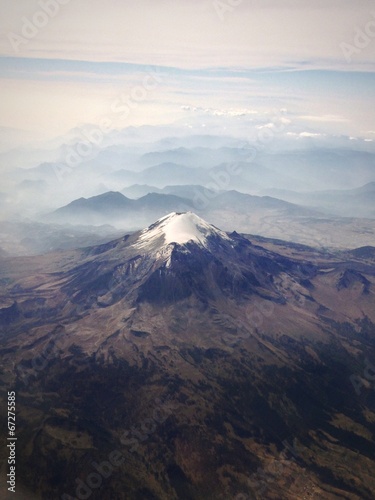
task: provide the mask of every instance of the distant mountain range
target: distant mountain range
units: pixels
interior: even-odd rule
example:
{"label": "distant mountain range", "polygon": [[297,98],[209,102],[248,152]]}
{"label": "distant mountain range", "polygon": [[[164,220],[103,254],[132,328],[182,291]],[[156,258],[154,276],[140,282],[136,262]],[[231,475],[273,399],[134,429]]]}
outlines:
{"label": "distant mountain range", "polygon": [[[110,225],[125,231],[133,231],[172,211],[194,210],[210,222],[224,228],[322,247],[347,247],[372,245],[375,235],[375,208],[374,204],[375,158],[373,143],[342,137],[298,138],[289,136],[266,145],[234,137],[186,132],[185,124],[180,127],[143,127],[111,132],[98,147],[93,145],[91,153],[83,156],[77,153],[82,135],[79,129],[72,131],[63,143],[59,140],[48,145],[43,162],[35,161],[33,169],[28,167],[36,152],[39,159],[42,150],[22,152],[25,163],[18,161],[18,168],[5,168],[0,198],[3,222],[14,222],[14,235],[7,229],[0,245],[6,252],[22,254],[29,249],[31,253],[52,249],[100,241],[92,228],[80,230],[70,237],[72,226]],[[112,194],[106,199],[99,198],[110,192],[123,194],[128,200]],[[150,198],[142,200],[144,196],[153,194]],[[53,243],[48,247],[49,235]],[[23,237],[20,222],[25,231]]]}
{"label": "distant mountain range", "polygon": [[203,146],[190,148],[182,147],[156,152],[145,153],[139,160],[139,164],[145,167],[151,167],[158,164],[171,163],[181,163],[187,166],[195,168],[200,167],[207,168],[211,168],[223,162],[244,161],[249,157],[249,152],[247,148],[221,147],[216,148],[202,147]]}
{"label": "distant mountain range", "polygon": [[209,184],[219,174],[227,171],[228,166],[237,166],[237,173],[229,178],[229,184],[221,189],[235,189],[249,192],[255,189],[273,189],[277,188],[296,191],[309,191],[331,189],[349,189],[375,181],[375,154],[365,151],[330,149],[266,152],[262,150],[256,150],[249,145],[244,147],[207,148],[209,147],[189,148],[183,147],[158,151],[151,151],[143,154],[141,145],[132,150],[122,145],[108,147],[96,152],[93,158],[76,158],[73,165],[66,163],[68,155],[59,162],[41,164],[35,168],[13,170],[13,178],[48,181],[52,184],[57,181],[61,184],[61,179],[56,179],[55,170],[69,171],[69,177],[76,179],[89,175],[99,182],[107,183],[112,190],[115,186],[110,182],[120,182],[125,185],[150,183],[161,189],[168,184]]}
{"label": "distant mountain range", "polygon": [[[131,227],[139,227],[145,221],[151,222],[155,216],[159,217],[173,211],[179,212],[193,209],[202,213],[219,210],[229,209],[233,211],[243,212],[247,210],[264,211],[271,210],[292,215],[314,215],[313,211],[299,207],[290,203],[270,197],[261,197],[244,194],[235,191],[221,192],[214,192],[206,189],[201,186],[171,186],[163,189],[163,193],[150,193],[137,199],[130,199],[118,192],[109,192],[86,199],[82,198],[76,200],[48,215],[47,220],[51,222],[93,225],[110,224],[114,225],[119,224],[125,226],[132,223]],[[177,196],[173,194],[164,194],[165,190],[171,193],[177,193],[187,197]]]}
{"label": "distant mountain range", "polygon": [[[288,176],[295,181],[301,180],[304,184],[304,190],[347,189],[360,186],[375,180],[375,153],[345,149],[317,149],[315,150],[284,152],[279,152],[262,156],[261,161],[262,165],[274,171]],[[294,189],[292,182],[289,188]]]}
{"label": "distant mountain range", "polygon": [[[107,225],[114,226],[117,230],[136,231],[141,227],[150,224],[155,217],[161,217],[172,211],[180,211],[193,210],[213,224],[219,225],[228,230],[233,227],[239,232],[263,235],[267,237],[279,238],[318,247],[354,248],[359,245],[370,245],[374,242],[375,228],[375,221],[370,219],[343,218],[320,212],[313,207],[306,207],[268,196],[254,196],[234,191],[214,191],[198,185],[184,185],[180,186],[167,186],[156,193],[149,193],[136,199],[131,199],[118,192],[109,192],[86,199],[81,198],[41,218],[41,222],[52,224],[91,226]],[[136,195],[153,190],[146,185],[140,186],[135,185]]]}
{"label": "distant mountain range", "polygon": [[179,184],[188,184],[193,182],[195,184],[204,184],[212,180],[209,175],[209,171],[170,162],[155,165],[147,168],[139,172],[134,172],[127,170],[117,170],[108,176],[108,180],[113,180],[124,185],[126,184],[139,183],[150,183],[162,188],[173,180],[174,183]]}
{"label": "distant mountain range", "polygon": [[375,182],[370,182],[358,188],[345,190],[331,190],[299,193],[294,191],[275,189],[265,191],[266,193],[297,204],[302,203],[305,205],[325,210],[333,214],[350,217],[364,217],[375,218]]}
{"label": "distant mountain range", "polygon": [[108,224],[114,225],[121,224],[135,228],[139,228],[139,221],[143,221],[153,216],[161,216],[174,210],[185,211],[192,208],[193,206],[190,200],[166,194],[150,193],[136,200],[130,199],[118,192],[107,192],[107,193],[86,199],[82,198],[74,201],[50,214],[47,218],[48,221],[63,223],[95,225]]}
{"label": "distant mountain range", "polygon": [[[127,191],[131,186],[148,185],[153,187],[150,192],[173,195],[193,199],[180,193],[164,191],[169,186],[198,186],[209,191],[235,191],[254,196],[269,196],[300,205],[334,216],[375,218],[371,192],[345,193],[375,181],[375,155],[370,145],[344,139],[333,141],[329,149],[323,140],[319,147],[311,148],[311,141],[293,141],[298,149],[289,150],[290,145],[284,144],[284,150],[277,142],[270,147],[254,145],[250,142],[228,137],[208,136],[185,136],[180,129],[181,137],[161,137],[161,131],[151,129],[142,131],[127,130],[125,134],[114,131],[111,144],[104,141],[100,148],[93,145],[91,155],[78,155],[79,143],[69,142],[61,147],[55,161],[48,160],[32,168],[11,168],[5,177],[7,186],[1,188],[6,194],[6,213],[23,214],[36,218],[81,197],[89,198],[111,191],[120,191],[130,198],[138,198],[148,193],[141,190]],[[144,132],[149,139],[145,141],[140,138]],[[246,229],[241,225],[242,230],[252,231],[252,224]],[[145,218],[138,227],[149,222]],[[353,150],[354,145],[365,150]],[[330,195],[327,190],[338,192]],[[202,208],[196,204],[195,209]]]}

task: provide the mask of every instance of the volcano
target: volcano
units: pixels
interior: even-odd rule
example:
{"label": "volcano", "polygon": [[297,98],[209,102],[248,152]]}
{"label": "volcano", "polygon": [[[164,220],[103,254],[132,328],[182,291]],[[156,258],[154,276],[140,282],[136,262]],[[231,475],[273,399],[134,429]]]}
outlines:
{"label": "volcano", "polygon": [[328,252],[274,240],[224,232],[192,213],[172,213],[146,228],[103,245],[25,258],[3,258],[0,285],[1,387],[15,389],[18,412],[18,483],[27,498],[92,499],[209,499],[280,498],[371,499],[375,488],[374,438],[375,404],[371,365],[375,355],[375,268],[370,251]]}
{"label": "volcano", "polygon": [[192,213],[174,213],[162,218],[144,230],[123,239],[89,250],[85,257],[94,257],[70,272],[71,277],[63,289],[73,297],[73,302],[82,304],[88,301],[90,308],[94,297],[97,304],[111,305],[121,299],[128,299],[138,302],[172,303],[193,296],[206,304],[212,299],[220,297],[236,297],[242,300],[254,293],[279,302],[283,301],[283,296],[274,283],[274,276],[287,271],[307,278],[315,272],[312,266],[294,265],[273,254],[251,244],[249,240],[235,233],[228,235]]}

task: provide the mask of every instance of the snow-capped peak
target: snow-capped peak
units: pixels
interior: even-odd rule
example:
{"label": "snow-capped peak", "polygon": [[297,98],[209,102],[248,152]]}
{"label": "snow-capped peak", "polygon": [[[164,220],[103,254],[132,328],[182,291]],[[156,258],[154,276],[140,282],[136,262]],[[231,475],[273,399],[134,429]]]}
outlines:
{"label": "snow-capped peak", "polygon": [[230,240],[226,233],[209,224],[192,212],[180,213],[173,212],[159,220],[141,232],[137,243],[137,247],[146,247],[161,239],[163,245],[168,245],[172,243],[176,243],[182,245],[192,241],[206,247],[207,239],[210,236],[218,236],[226,240]]}

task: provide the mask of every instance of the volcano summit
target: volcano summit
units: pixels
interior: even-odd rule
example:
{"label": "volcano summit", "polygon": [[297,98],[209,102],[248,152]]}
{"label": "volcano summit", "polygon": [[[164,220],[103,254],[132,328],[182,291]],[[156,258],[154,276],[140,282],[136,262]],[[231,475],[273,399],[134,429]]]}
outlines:
{"label": "volcano summit", "polygon": [[249,240],[235,233],[228,235],[192,213],[170,213],[142,231],[94,249],[89,249],[85,257],[89,257],[84,264],[77,266],[68,273],[69,278],[64,288],[73,298],[75,302],[88,299],[92,306],[93,295],[97,303],[104,301],[108,305],[123,299],[137,297],[137,302],[175,302],[194,295],[204,305],[218,297],[236,297],[242,301],[250,294],[256,293],[273,300],[283,301],[282,295],[273,282],[273,276],[287,271],[300,276],[313,273],[313,268],[284,262],[280,257],[257,246],[252,245]]}
{"label": "volcano summit", "polygon": [[[221,238],[224,240],[229,240],[228,236],[222,231],[209,224],[198,216],[191,212],[183,213],[176,213],[174,212],[160,219],[154,224],[142,232],[139,238],[143,243],[146,248],[152,241],[163,236],[165,244],[175,243],[184,244],[192,241],[198,243],[203,246],[207,246],[207,240],[211,238]],[[141,243],[139,246],[143,246]]]}

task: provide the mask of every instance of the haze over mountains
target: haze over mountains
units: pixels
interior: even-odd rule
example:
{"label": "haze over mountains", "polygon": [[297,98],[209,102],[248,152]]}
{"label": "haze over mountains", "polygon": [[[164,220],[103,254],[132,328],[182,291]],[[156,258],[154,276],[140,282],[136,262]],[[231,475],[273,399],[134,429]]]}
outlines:
{"label": "haze over mountains", "polygon": [[[31,165],[44,151],[31,152],[26,165],[9,168],[0,196],[0,329],[1,387],[16,387],[19,412],[19,484],[28,500],[51,499],[57,487],[59,500],[89,496],[94,499],[128,500],[283,499],[372,500],[375,474],[373,457],[375,412],[373,387],[366,368],[374,357],[375,305],[375,152],[371,143],[347,138],[283,137],[267,145],[215,133],[198,134],[174,127],[144,127],[117,131],[87,156],[76,157],[81,144],[75,130],[64,145],[57,139],[45,152],[46,161]],[[123,459],[109,475],[99,467],[115,451]],[[87,478],[100,469],[101,487],[88,487]],[[16,163],[20,151],[2,157]]]}
{"label": "haze over mountains", "polygon": [[[167,185],[199,184],[219,190],[235,189],[250,194],[256,194],[259,189],[282,189],[302,191],[311,191],[333,189],[354,189],[374,181],[374,152],[370,142],[343,140],[342,148],[335,148],[327,142],[312,138],[301,147],[298,140],[294,140],[297,150],[289,151],[288,141],[274,140],[270,145],[223,136],[207,135],[189,135],[189,131],[180,131],[185,137],[168,137],[169,130],[161,130],[167,138],[152,141],[153,127],[145,127],[135,131],[123,130],[107,141],[117,143],[108,145],[103,141],[100,145],[89,144],[86,155],[81,154],[83,140],[55,149],[56,162],[46,162],[27,169],[12,169],[7,180],[9,184],[20,189],[38,189],[44,181],[52,191],[60,187],[60,197],[70,202],[82,195],[86,197],[112,190],[119,191],[134,184],[148,184],[162,189]],[[86,181],[79,186],[72,181]],[[210,145],[205,147],[194,145],[204,143]],[[66,192],[75,185],[74,192]],[[41,200],[37,200],[37,205],[42,205]],[[1,163],[6,169],[6,161]],[[190,146],[178,146],[182,143]],[[52,152],[45,151],[46,156]]]}
{"label": "haze over mountains", "polygon": [[[375,169],[375,154],[372,143],[351,138],[303,137],[279,134],[270,143],[242,139],[212,132],[204,134],[176,126],[130,128],[112,132],[98,145],[79,139],[79,128],[66,138],[61,138],[48,146],[45,155],[56,159],[26,168],[13,168],[8,171],[1,195],[3,238],[0,244],[4,251],[25,254],[77,245],[86,242],[102,241],[102,225],[112,226],[113,237],[120,231],[133,231],[172,211],[194,210],[210,222],[227,229],[296,241],[306,244],[344,248],[372,243],[375,232],[375,199],[374,195]],[[41,233],[57,235],[50,246],[40,243],[48,238]],[[330,235],[329,240],[318,238],[322,233]],[[69,245],[65,235],[71,232]],[[89,233],[94,239],[84,240]],[[21,225],[24,237],[19,237]],[[14,235],[9,229],[14,224]],[[17,149],[12,156],[18,157]]]}
{"label": "haze over mountains", "polygon": [[286,190],[276,189],[264,190],[269,194],[294,203],[307,205],[313,207],[317,207],[329,213],[333,213],[337,215],[352,217],[361,217],[374,218],[375,214],[374,208],[375,192],[375,182],[369,182],[363,186],[353,189],[331,190],[325,190],[313,192],[300,193]]}
{"label": "haze over mountains", "polygon": [[[49,215],[48,219],[56,222],[86,224],[90,223],[94,225],[110,223],[124,227],[129,226],[131,219],[142,220],[142,216],[149,224],[154,217],[168,213],[174,208],[179,212],[195,208],[198,211],[204,211],[230,207],[238,212],[246,209],[260,211],[260,210],[275,209],[288,214],[313,215],[315,211],[302,208],[287,202],[269,197],[261,197],[242,194],[235,191],[217,192],[206,190],[200,186],[183,186],[184,189],[174,188],[168,185],[165,189],[171,194],[151,192],[135,200],[130,199],[118,192],[110,192],[87,199],[83,198],[74,201],[68,205],[57,210]],[[176,196],[173,192],[185,193],[186,197]],[[212,197],[207,199],[207,195]]]}
{"label": "haze over mountains", "polygon": [[0,500],[375,500],[375,15],[368,0],[194,0],[105,0],[21,0],[0,2],[0,176],[0,442]]}
{"label": "haze over mountains", "polygon": [[86,496],[87,478],[115,450],[125,459],[98,489],[90,488],[90,498],[104,500],[127,498],[131,500],[281,498],[372,500],[374,469],[373,457],[375,409],[371,384],[363,375],[368,358],[374,356],[375,216],[375,150],[370,142],[342,137],[275,136],[270,144],[217,132],[203,133],[176,126],[130,128],[113,132],[84,156],[79,130],[34,150],[2,153],[0,160],[9,164],[0,195],[0,347],[2,387],[13,385],[18,392],[20,464],[19,484],[28,500],[51,499],[57,487],[60,500]]}

